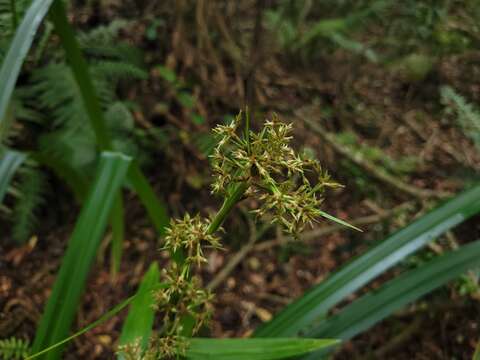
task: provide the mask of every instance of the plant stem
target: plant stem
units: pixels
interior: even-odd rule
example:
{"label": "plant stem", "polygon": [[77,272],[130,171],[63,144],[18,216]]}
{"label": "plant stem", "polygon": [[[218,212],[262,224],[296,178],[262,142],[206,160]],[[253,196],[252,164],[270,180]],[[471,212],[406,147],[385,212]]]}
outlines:
{"label": "plant stem", "polygon": [[220,209],[215,216],[207,230],[207,234],[212,234],[217,231],[224,221],[227,216],[235,205],[242,197],[248,188],[248,184],[244,182],[236,185],[232,192],[224,201]]}
{"label": "plant stem", "polygon": [[[231,193],[227,196],[222,205],[210,224],[207,230],[207,234],[212,234],[218,230],[236,203],[238,203],[248,188],[248,184],[245,182],[236,184]],[[181,335],[185,337],[192,337],[195,320],[193,316],[189,314],[187,314],[181,317],[182,328],[183,328]],[[172,254],[173,259],[179,266],[183,266],[185,262],[185,256],[181,250],[179,250]]]}

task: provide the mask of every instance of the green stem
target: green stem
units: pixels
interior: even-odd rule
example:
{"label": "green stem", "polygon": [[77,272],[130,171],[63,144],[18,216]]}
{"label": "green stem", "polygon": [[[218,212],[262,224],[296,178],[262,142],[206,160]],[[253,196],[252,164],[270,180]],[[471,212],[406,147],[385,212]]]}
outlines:
{"label": "green stem", "polygon": [[[224,201],[220,209],[214,217],[207,230],[207,234],[212,234],[218,230],[235,205],[240,201],[248,187],[248,183],[238,183]],[[182,315],[181,321],[183,329],[181,335],[187,337],[192,337],[195,324],[195,319],[191,314]],[[181,266],[185,263],[185,257],[182,251],[178,251],[173,254],[174,261]]]}
{"label": "green stem", "polygon": [[50,11],[50,18],[60,39],[62,47],[64,48],[66,57],[78,86],[81,93],[85,108],[96,136],[98,145],[101,150],[112,150],[112,143],[106,127],[106,123],[102,112],[91,76],[88,70],[88,65],[81,51],[73,29],[68,21],[63,1],[59,0],[55,0],[52,5]]}
{"label": "green stem", "polygon": [[[59,37],[67,59],[80,91],[91,126],[93,128],[98,146],[102,150],[112,150],[112,140],[107,128],[103,113],[98,99],[87,63],[82,53],[78,42],[75,36],[74,30],[68,21],[64,5],[62,0],[55,0],[50,10],[50,18]],[[163,234],[164,230],[168,224],[168,217],[166,208],[156,195],[151,186],[139,167],[137,162],[133,161],[128,174],[128,178],[146,208],[149,215],[155,227],[160,234]]]}
{"label": "green stem", "polygon": [[218,230],[236,203],[238,203],[243,196],[245,192],[248,188],[248,183],[241,183],[236,185],[232,192],[224,201],[221,208],[213,219],[207,230],[207,234],[212,234]]}

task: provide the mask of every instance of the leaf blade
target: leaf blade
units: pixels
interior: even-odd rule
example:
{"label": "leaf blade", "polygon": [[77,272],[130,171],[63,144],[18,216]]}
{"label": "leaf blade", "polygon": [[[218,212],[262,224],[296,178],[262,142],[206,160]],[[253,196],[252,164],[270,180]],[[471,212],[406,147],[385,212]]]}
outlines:
{"label": "leaf blade", "polygon": [[12,94],[23,63],[28,52],[33,42],[34,38],[39,26],[43,20],[51,5],[54,0],[34,0],[28,9],[23,19],[14,36],[0,70],[0,84],[2,84],[0,95],[0,124],[5,119]]}
{"label": "leaf blade", "polygon": [[[391,314],[395,311],[425,295],[472,268],[480,265],[480,241],[475,241],[456,250],[437,257],[415,269],[411,270],[388,282],[376,291],[368,293],[347,306],[338,313],[324,321],[319,325],[307,332],[306,336],[317,337],[332,336],[346,340],[366,330]],[[316,355],[313,354],[306,359],[317,359]]]}
{"label": "leaf blade", "polygon": [[26,158],[25,154],[12,150],[6,149],[2,151],[0,148],[0,154],[2,154],[2,158],[0,160],[0,204],[2,203],[8,187],[16,171]]}
{"label": "leaf blade", "polygon": [[337,343],[339,340],[331,339],[301,339],[297,338],[257,339],[221,339],[199,338],[189,339],[189,346],[185,354],[188,359],[199,360],[221,359],[228,360],[265,360],[282,359],[329,347]]}
{"label": "leaf blade", "polygon": [[328,277],[325,281],[314,287],[303,296],[289,305],[270,321],[262,326],[253,335],[258,337],[296,336],[319,317],[324,315],[334,306],[350,294],[412,253],[416,251],[441,234],[452,228],[480,211],[480,184],[460,194],[389,237],[362,255],[354,259],[337,272]]}
{"label": "leaf blade", "polygon": [[[90,268],[93,263],[102,235],[106,227],[109,214],[116,195],[124,179],[131,161],[129,157],[118,153],[104,152],[101,158],[96,178],[89,195],[78,219],[62,262],[62,264],[36,334],[32,351],[35,352],[64,339],[67,335],[74,317],[76,309],[85,285]],[[60,355],[62,348],[58,347],[44,356],[45,359],[57,359]]]}
{"label": "leaf blade", "polygon": [[[141,345],[143,349],[146,349],[153,325],[155,311],[153,307],[154,303],[154,300],[152,291],[159,285],[160,273],[157,263],[152,263],[144,276],[137,292],[135,300],[131,304],[127,317],[123,325],[121,335],[119,341],[119,345],[125,345],[141,338]],[[121,354],[118,359],[125,359]]]}

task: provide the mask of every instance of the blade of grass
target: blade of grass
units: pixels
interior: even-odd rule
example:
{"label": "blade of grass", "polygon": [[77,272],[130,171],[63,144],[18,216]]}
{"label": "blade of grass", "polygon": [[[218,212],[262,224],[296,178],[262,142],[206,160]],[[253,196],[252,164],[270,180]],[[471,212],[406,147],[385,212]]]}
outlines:
{"label": "blade of grass", "polygon": [[[150,335],[151,334],[154,320],[155,311],[153,307],[154,303],[153,291],[160,287],[160,273],[157,263],[152,263],[143,278],[139,288],[136,294],[136,298],[131,305],[126,319],[122,328],[122,332],[119,341],[119,345],[126,345],[140,339],[140,344],[144,350],[147,348]],[[117,358],[124,359],[124,356],[120,354]]]}
{"label": "blade of grass", "polygon": [[6,192],[12,178],[16,171],[26,158],[25,154],[13,150],[7,149],[0,149],[0,204],[2,203]]}
{"label": "blade of grass", "polygon": [[111,273],[113,277],[119,272],[123,248],[124,230],[125,226],[124,221],[124,212],[123,199],[121,189],[116,197],[112,212],[111,218],[112,230],[111,253]]}
{"label": "blade of grass", "polygon": [[56,348],[65,344],[79,336],[89,331],[95,327],[103,323],[111,318],[123,309],[128,305],[136,298],[136,294],[120,303],[103,315],[98,319],[94,322],[85,327],[74,334],[40,351],[28,356],[25,360],[28,360],[36,358]]}
{"label": "blade of grass", "polygon": [[[480,264],[480,241],[476,241],[436,258],[424,264],[413,270],[409,271],[390,281],[379,289],[365,295],[343,309],[335,315],[323,321],[318,325],[306,332],[307,337],[333,337],[347,340],[371,327],[399,309],[416,300]],[[319,359],[313,354],[306,359]]]}
{"label": "blade of grass", "polygon": [[318,285],[314,287],[303,296],[289,305],[284,309],[269,322],[260,327],[253,335],[257,337],[275,337],[296,336],[320,317],[325,315],[330,309],[355,291],[437,237],[480,211],[480,184],[455,197],[394,234],[365,253],[352,261]]}
{"label": "blade of grass", "polygon": [[199,338],[188,339],[189,345],[186,351],[186,359],[201,360],[219,359],[228,360],[266,360],[283,359],[288,358],[335,345],[339,341],[334,339],[300,339],[296,338],[274,339],[221,339]]}
{"label": "blade of grass", "polygon": [[[69,23],[66,14],[64,6],[62,1],[55,1],[50,12],[50,17],[59,36],[68,61],[76,81],[81,91],[86,110],[89,116],[91,126],[95,133],[99,147],[103,150],[112,150],[112,142],[105,125],[106,124],[88,68],[88,65],[84,58],[77,41],[73,29]],[[154,191],[141,171],[137,163],[134,161],[128,174],[130,183],[132,184],[146,209],[149,216],[158,232],[162,234],[167,225],[169,220],[165,206],[158,198]]]}
{"label": "blade of grass", "polygon": [[63,1],[55,0],[50,9],[49,17],[53,24],[57,35],[59,36],[61,44],[64,49],[66,57],[72,72],[77,83],[83,99],[85,109],[89,116],[91,125],[95,133],[98,145],[101,150],[112,150],[112,143],[105,124],[106,124],[103,114],[91,76],[89,72],[87,63],[81,52],[73,30],[68,21]]}
{"label": "blade of grass", "polygon": [[137,162],[133,162],[129,170],[128,179],[134,188],[142,203],[145,207],[148,215],[154,226],[159,234],[163,235],[169,223],[169,217],[165,206],[158,197],[145,176],[139,167]]}
{"label": "blade of grass", "polygon": [[[131,159],[119,153],[103,152],[101,158],[97,175],[88,197],[78,219],[71,237],[51,295],[48,301],[37,331],[32,351],[36,352],[61,340],[67,336],[83,291],[89,271],[94,261],[101,238],[104,232],[113,203],[127,172]],[[57,347],[42,358],[47,359],[58,359],[63,347]]]}
{"label": "blade of grass", "polygon": [[38,28],[45,16],[51,5],[53,0],[33,0],[14,36],[0,70],[0,125],[5,120],[9,104],[20,70],[33,41]]}

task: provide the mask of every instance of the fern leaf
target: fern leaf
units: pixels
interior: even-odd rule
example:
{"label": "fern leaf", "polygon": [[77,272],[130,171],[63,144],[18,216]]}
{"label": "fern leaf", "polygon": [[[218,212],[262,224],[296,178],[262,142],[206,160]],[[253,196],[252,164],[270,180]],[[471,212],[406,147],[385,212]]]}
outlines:
{"label": "fern leaf", "polygon": [[472,139],[477,149],[480,149],[480,111],[471,104],[466,101],[464,97],[459,94],[452,88],[448,86],[441,87],[441,98],[443,103],[447,108],[447,112],[455,113],[457,122],[463,130],[466,135]]}
{"label": "fern leaf", "polygon": [[18,190],[20,195],[15,204],[13,215],[13,221],[14,219],[12,235],[17,242],[22,243],[28,239],[37,223],[36,212],[40,206],[45,202],[43,196],[47,184],[45,176],[37,167],[30,164],[29,166],[25,166],[20,169],[22,172],[20,182],[18,186]]}
{"label": "fern leaf", "polygon": [[6,360],[11,360],[22,359],[28,356],[30,349],[30,345],[28,340],[24,340],[13,337],[7,339],[0,339],[0,355],[1,359]]}

